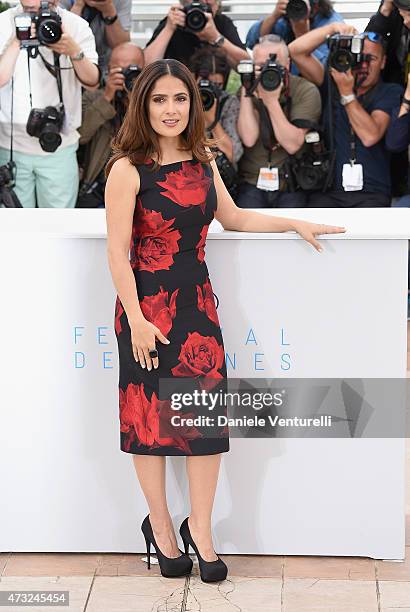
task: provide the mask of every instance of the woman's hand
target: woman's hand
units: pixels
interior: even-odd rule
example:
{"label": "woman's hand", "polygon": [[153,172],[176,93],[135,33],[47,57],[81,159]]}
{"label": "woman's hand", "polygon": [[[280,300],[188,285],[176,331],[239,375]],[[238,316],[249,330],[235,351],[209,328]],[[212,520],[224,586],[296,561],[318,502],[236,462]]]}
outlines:
{"label": "woman's hand", "polygon": [[306,221],[294,221],[294,230],[303,238],[310,243],[315,247],[317,251],[321,252],[323,249],[320,244],[315,238],[315,235],[322,234],[329,234],[342,233],[346,232],[346,228],[342,226],[335,226],[323,224],[319,224],[313,223]]}
{"label": "woman's hand", "polygon": [[158,357],[152,359],[149,355],[149,350],[155,350],[156,348],[155,342],[156,338],[165,344],[169,344],[170,342],[161,332],[157,327],[144,318],[136,324],[131,325],[131,342],[135,360],[140,362],[141,367],[151,370],[153,365],[156,370],[159,364],[159,360]]}

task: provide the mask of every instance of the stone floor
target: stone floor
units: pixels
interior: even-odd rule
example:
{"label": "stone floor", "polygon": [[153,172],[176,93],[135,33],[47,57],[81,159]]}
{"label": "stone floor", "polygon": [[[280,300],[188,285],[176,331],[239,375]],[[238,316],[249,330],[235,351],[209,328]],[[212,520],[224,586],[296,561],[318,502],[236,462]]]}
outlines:
{"label": "stone floor", "polygon": [[[148,571],[144,554],[72,554],[0,553],[0,591],[15,590],[69,590],[69,605],[57,608],[71,612],[410,612],[410,439],[407,450],[406,558],[404,562],[381,561],[365,558],[343,557],[322,557],[222,555],[229,568],[228,580],[214,584],[201,582],[195,557],[192,575],[186,578],[168,579],[161,577],[157,563],[153,563]],[[31,612],[56,610],[57,606],[20,606],[0,605],[1,612]],[[408,355],[408,368],[410,377],[410,349]]]}

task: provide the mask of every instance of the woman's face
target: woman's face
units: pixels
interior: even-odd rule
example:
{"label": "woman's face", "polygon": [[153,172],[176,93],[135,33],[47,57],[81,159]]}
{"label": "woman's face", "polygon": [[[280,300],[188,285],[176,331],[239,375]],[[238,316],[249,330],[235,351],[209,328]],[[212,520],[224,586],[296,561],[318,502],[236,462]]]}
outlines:
{"label": "woman's face", "polygon": [[183,81],[171,75],[166,75],[159,78],[155,83],[149,95],[148,108],[150,124],[156,133],[161,136],[177,136],[183,132],[187,126],[189,121],[190,101],[189,91]]}

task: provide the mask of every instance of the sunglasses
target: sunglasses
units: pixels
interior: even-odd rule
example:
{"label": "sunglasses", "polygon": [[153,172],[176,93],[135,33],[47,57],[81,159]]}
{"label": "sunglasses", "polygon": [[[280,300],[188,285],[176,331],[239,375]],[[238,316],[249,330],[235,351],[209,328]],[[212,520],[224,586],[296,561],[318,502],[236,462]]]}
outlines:
{"label": "sunglasses", "polygon": [[386,46],[387,42],[383,35],[380,34],[375,32],[367,32],[367,31],[363,33],[363,36],[369,40],[369,41],[377,44],[381,44],[384,48]]}

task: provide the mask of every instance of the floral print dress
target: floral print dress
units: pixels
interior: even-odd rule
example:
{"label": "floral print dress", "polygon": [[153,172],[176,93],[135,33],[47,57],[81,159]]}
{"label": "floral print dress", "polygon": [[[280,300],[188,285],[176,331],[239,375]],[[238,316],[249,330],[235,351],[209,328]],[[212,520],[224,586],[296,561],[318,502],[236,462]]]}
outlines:
{"label": "floral print dress", "polygon": [[[191,424],[169,427],[171,416],[175,415],[170,400],[160,397],[160,379],[189,378],[209,383],[209,388],[226,379],[225,351],[213,292],[205,260],[205,239],[217,205],[212,166],[193,159],[164,165],[153,171],[152,159],[137,167],[140,177],[140,190],[136,200],[130,249],[130,264],[134,274],[140,307],[145,318],[156,326],[171,342],[167,345],[156,339],[156,347],[159,357],[159,368],[149,371],[136,362],[133,355],[130,330],[127,317],[118,295],[115,304],[115,330],[119,354],[119,406],[121,451],[134,454],[169,455],[205,455],[229,451],[228,427],[214,425],[211,430],[198,424]],[[195,418],[195,407],[180,409],[184,416]]]}

